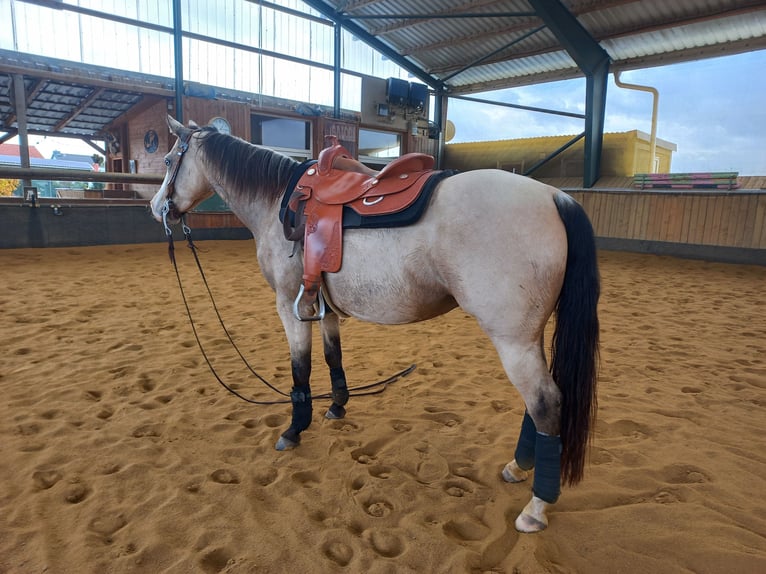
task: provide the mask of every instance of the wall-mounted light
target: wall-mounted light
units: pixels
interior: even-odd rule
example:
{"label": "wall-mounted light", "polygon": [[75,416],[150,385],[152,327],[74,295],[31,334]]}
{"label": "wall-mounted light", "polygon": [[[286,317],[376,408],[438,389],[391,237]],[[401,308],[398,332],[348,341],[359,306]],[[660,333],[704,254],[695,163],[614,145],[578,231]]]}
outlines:
{"label": "wall-mounted light", "polygon": [[388,117],[389,115],[389,109],[388,104],[384,103],[378,103],[377,106],[377,115],[381,117]]}

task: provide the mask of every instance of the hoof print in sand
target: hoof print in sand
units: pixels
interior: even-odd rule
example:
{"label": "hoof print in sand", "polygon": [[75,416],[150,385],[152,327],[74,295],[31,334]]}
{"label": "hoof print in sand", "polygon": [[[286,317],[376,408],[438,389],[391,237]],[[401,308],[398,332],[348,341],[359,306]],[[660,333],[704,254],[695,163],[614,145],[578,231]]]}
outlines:
{"label": "hoof print in sand", "polygon": [[113,542],[113,536],[128,523],[123,514],[106,514],[97,517],[92,520],[89,525],[89,530],[100,537],[105,543],[109,544]]}
{"label": "hoof print in sand", "polygon": [[321,481],[321,478],[319,474],[313,471],[300,471],[293,474],[292,477],[293,481],[305,488],[309,488],[314,487],[319,485]]}
{"label": "hoof print in sand", "polygon": [[443,528],[446,535],[459,541],[477,541],[482,540],[488,536],[490,532],[489,526],[480,521],[471,517],[461,517],[448,521]]}
{"label": "hoof print in sand", "polygon": [[77,504],[83,501],[88,495],[90,491],[86,485],[77,482],[68,486],[65,492],[64,500],[68,503],[73,504]]}
{"label": "hoof print in sand", "polygon": [[148,424],[137,427],[132,433],[133,438],[153,438],[160,437],[162,433],[162,426],[157,424]]}
{"label": "hoof print in sand", "polygon": [[224,570],[229,564],[232,559],[231,553],[227,550],[222,548],[217,548],[205,554],[200,560],[201,570],[207,574],[215,574]]}
{"label": "hoof print in sand", "polygon": [[270,414],[263,417],[262,421],[265,426],[269,428],[276,428],[284,426],[286,422],[286,418],[284,415],[274,414]]}
{"label": "hoof print in sand", "polygon": [[341,541],[328,541],[323,544],[322,549],[323,553],[328,559],[342,567],[347,566],[353,558],[354,554],[353,549],[345,543]]}
{"label": "hoof print in sand", "polygon": [[392,504],[386,500],[378,499],[374,499],[364,503],[364,511],[369,515],[376,518],[382,518],[388,516],[393,510],[393,504]]}
{"label": "hoof print in sand", "polygon": [[671,484],[698,484],[711,482],[711,478],[701,469],[692,465],[676,464],[667,466],[663,470],[663,474],[665,481]]}
{"label": "hoof print in sand", "polygon": [[40,470],[34,472],[32,476],[35,486],[40,490],[45,490],[49,489],[57,483],[62,477],[61,473],[55,470]]}
{"label": "hoof print in sand", "polygon": [[211,474],[211,479],[215,482],[221,484],[239,484],[240,480],[236,473],[227,469],[218,469]]}
{"label": "hoof print in sand", "polygon": [[386,530],[374,529],[369,533],[369,542],[374,551],[381,556],[387,558],[394,558],[401,555],[406,549],[405,543],[401,537],[395,533]]}
{"label": "hoof print in sand", "polygon": [[445,494],[455,497],[461,497],[474,492],[474,486],[469,480],[463,479],[450,479],[445,482],[444,487]]}

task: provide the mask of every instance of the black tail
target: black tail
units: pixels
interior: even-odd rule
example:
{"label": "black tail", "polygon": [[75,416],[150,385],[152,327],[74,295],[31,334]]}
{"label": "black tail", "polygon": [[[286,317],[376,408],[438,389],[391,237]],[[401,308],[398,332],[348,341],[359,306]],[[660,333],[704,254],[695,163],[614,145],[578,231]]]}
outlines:
{"label": "black tail", "polygon": [[564,281],[556,309],[556,324],[552,345],[551,373],[562,393],[561,433],[562,443],[561,470],[563,483],[573,485],[580,481],[583,476],[585,458],[589,441],[594,430],[597,407],[596,395],[599,345],[599,325],[597,313],[597,305],[600,293],[600,283],[594,234],[590,221],[581,205],[561,191],[554,196],[554,201],[566,230],[568,246],[568,254]]}

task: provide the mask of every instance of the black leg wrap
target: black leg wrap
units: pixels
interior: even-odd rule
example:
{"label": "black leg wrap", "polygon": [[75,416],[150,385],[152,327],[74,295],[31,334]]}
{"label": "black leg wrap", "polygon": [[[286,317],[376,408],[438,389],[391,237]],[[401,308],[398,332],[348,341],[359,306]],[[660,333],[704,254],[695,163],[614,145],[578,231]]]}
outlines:
{"label": "black leg wrap", "polygon": [[277,450],[284,450],[285,448],[289,448],[299,444],[300,442],[300,433],[291,426],[284,432],[283,432],[281,436],[288,441],[288,445],[281,448],[278,445]]}
{"label": "black leg wrap", "polygon": [[330,406],[328,410],[332,416],[327,415],[327,418],[341,419],[345,417],[346,411],[344,407],[333,402]]}
{"label": "black leg wrap", "polygon": [[331,368],[330,372],[332,391],[333,406],[343,407],[349,401],[349,396],[344,369],[341,367],[336,368]]}
{"label": "black leg wrap", "polygon": [[537,433],[535,449],[535,470],[533,488],[534,495],[546,502],[551,504],[556,502],[560,494],[560,461],[562,445],[560,436],[553,436]]}
{"label": "black leg wrap", "polygon": [[526,410],[523,419],[520,433],[514,457],[517,465],[523,470],[529,470],[533,468],[535,464],[535,446],[537,438],[537,434],[535,424]]}
{"label": "black leg wrap", "polygon": [[290,428],[285,434],[291,430],[299,433],[309,427],[312,419],[312,401],[310,387],[306,386],[304,387],[293,387],[291,392],[292,410],[292,418]]}

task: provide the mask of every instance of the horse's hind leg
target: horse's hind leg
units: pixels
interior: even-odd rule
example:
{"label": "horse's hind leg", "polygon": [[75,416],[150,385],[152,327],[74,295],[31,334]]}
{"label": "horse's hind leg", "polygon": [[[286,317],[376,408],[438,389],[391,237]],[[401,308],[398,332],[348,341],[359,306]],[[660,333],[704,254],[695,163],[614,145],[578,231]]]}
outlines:
{"label": "horse's hind leg", "polygon": [[560,462],[561,450],[560,429],[561,394],[547,369],[541,345],[520,345],[501,340],[494,340],[506,371],[511,381],[521,394],[526,404],[526,410],[514,458],[503,470],[503,478],[509,482],[519,482],[526,479],[527,471],[535,468],[533,484],[533,497],[516,520],[516,528],[523,532],[535,532],[545,529],[548,523],[546,512],[548,506],[556,502],[560,493]]}
{"label": "horse's hind leg", "polygon": [[321,327],[325,360],[329,368],[332,388],[332,403],[325,415],[329,419],[340,419],[344,417],[346,412],[345,405],[349,398],[345,374],[342,364],[342,352],[341,347],[339,318],[336,313],[332,312],[327,314],[321,323]]}

